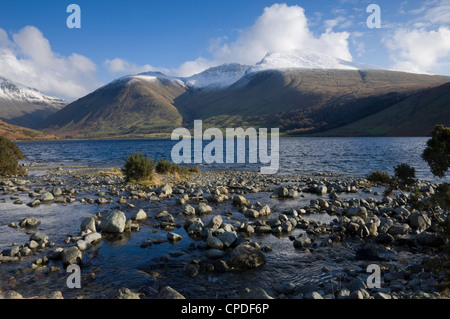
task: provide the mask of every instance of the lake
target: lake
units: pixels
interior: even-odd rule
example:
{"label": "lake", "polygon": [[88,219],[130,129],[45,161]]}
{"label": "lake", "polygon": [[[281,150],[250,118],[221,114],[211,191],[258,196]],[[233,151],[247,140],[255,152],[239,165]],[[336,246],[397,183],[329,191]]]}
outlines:
{"label": "lake", "polygon": [[[393,167],[398,164],[406,163],[416,168],[416,176],[422,180],[448,182],[449,178],[438,180],[432,175],[427,164],[421,157],[428,138],[424,137],[387,137],[321,138],[292,138],[280,138],[280,166],[277,174],[284,175],[296,174],[327,173],[335,173],[347,176],[362,177],[376,170],[388,171],[392,175],[394,171]],[[92,140],[21,142],[17,143],[30,162],[39,162],[39,165],[87,165],[91,167],[101,167],[122,166],[127,154],[138,151],[143,152],[157,160],[163,158],[171,160],[171,151],[177,141],[154,139],[142,140]],[[246,163],[240,164],[199,164],[203,171],[228,169],[257,171],[263,164],[254,164],[248,163],[248,155]]]}

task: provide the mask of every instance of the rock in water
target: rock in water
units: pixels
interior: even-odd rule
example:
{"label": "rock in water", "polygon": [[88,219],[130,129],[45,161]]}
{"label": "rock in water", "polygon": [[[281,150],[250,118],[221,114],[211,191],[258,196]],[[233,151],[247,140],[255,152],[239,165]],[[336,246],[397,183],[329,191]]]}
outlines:
{"label": "rock in water", "polygon": [[126,217],[124,213],[120,211],[114,211],[102,221],[101,226],[102,231],[108,233],[122,233],[125,229],[126,221]]}
{"label": "rock in water", "polygon": [[83,219],[80,226],[80,230],[84,232],[88,230],[89,230],[95,233],[96,231],[95,217],[87,217]]}
{"label": "rock in water", "polygon": [[60,256],[62,261],[64,265],[77,264],[81,263],[82,259],[82,252],[75,246],[71,246],[73,247],[66,248],[61,252]]}
{"label": "rock in water", "polygon": [[19,226],[22,227],[36,227],[41,224],[41,221],[38,219],[34,217],[27,217],[19,222]]}
{"label": "rock in water", "polygon": [[235,268],[243,270],[248,269],[256,268],[264,265],[266,261],[265,255],[260,251],[250,246],[245,244],[241,244],[234,249],[230,254],[230,265]]}
{"label": "rock in water", "polygon": [[39,199],[42,202],[50,202],[54,200],[54,198],[53,194],[49,192],[46,192],[40,196]]}
{"label": "rock in water", "polygon": [[185,297],[175,290],[169,286],[165,286],[167,287],[162,288],[157,297],[155,298],[158,299],[185,299]]}
{"label": "rock in water", "polygon": [[137,213],[133,214],[131,218],[132,220],[141,221],[147,219],[147,215],[143,209],[140,209]]}
{"label": "rock in water", "polygon": [[233,204],[240,207],[249,205],[249,201],[244,197],[239,195],[235,195],[233,198]]}

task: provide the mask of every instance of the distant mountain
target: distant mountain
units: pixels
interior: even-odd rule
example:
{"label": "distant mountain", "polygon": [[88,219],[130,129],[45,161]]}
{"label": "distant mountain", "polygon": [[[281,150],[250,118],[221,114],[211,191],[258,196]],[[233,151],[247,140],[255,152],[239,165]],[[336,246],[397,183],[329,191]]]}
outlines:
{"label": "distant mountain", "polygon": [[23,141],[46,140],[55,140],[60,138],[55,136],[43,133],[43,132],[27,128],[21,127],[6,123],[0,120],[0,136],[4,136],[10,140],[17,141]]}
{"label": "distant mountain", "polygon": [[[383,70],[374,66],[349,62],[312,51],[306,50],[267,54],[257,65],[250,66],[227,64],[212,68],[188,78],[170,77],[156,71],[118,79],[75,102],[47,118],[42,125],[46,132],[65,137],[92,138],[167,136],[176,126],[192,127],[194,119],[202,119],[206,127],[277,127],[287,135],[322,134],[375,115],[392,107],[413,107],[419,97],[427,91],[450,82],[450,77]],[[430,127],[418,125],[417,121],[426,121],[432,124],[431,113],[438,112],[440,121],[449,121],[448,113],[432,109],[428,115],[429,119],[416,117],[406,122],[416,135],[427,135]],[[371,129],[370,123],[366,123],[365,132],[358,131],[353,134],[364,135]]]}
{"label": "distant mountain", "polygon": [[58,98],[45,95],[37,90],[11,81],[0,76],[0,119],[8,123],[31,128],[36,128],[40,126],[43,119],[52,114],[60,110],[68,104],[66,101]]}

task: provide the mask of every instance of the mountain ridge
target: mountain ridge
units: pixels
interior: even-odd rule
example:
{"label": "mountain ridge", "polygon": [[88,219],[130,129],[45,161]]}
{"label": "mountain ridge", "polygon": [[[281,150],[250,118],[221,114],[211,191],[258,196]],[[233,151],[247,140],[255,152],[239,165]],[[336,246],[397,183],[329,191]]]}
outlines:
{"label": "mountain ridge", "polygon": [[[50,116],[44,121],[42,127],[46,132],[70,138],[107,138],[129,136],[140,136],[149,137],[163,133],[168,134],[176,127],[191,127],[194,119],[202,119],[206,127],[279,127],[284,134],[311,134],[329,131],[373,115],[405,100],[412,103],[411,97],[421,92],[450,82],[450,77],[385,70],[372,66],[368,69],[359,69],[367,65],[345,61],[310,51],[299,54],[293,52],[268,54],[256,65],[225,64],[186,78],[172,77],[159,72],[146,72],[117,79]],[[429,127],[422,129],[421,134],[428,134]]]}

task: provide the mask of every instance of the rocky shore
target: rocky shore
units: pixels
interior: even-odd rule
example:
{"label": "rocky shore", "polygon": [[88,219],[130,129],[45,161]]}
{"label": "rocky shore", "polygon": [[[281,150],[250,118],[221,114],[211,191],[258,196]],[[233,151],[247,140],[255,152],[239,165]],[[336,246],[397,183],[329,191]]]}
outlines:
{"label": "rocky shore", "polygon": [[[437,186],[427,182],[417,182],[418,193],[413,196],[407,192],[396,191],[390,196],[383,196],[383,185],[373,185],[365,179],[322,174],[307,176],[267,176],[252,172],[236,171],[197,173],[181,183],[170,176],[160,176],[161,185],[153,187],[126,184],[117,169],[46,168],[45,173],[33,174],[26,178],[1,179],[0,184],[0,202],[2,230],[0,237],[0,298],[122,298],[192,298],[375,299],[448,298],[449,273],[448,238],[440,225],[449,220],[448,212],[436,207],[431,211],[417,209],[417,201],[427,203]],[[108,272],[102,274],[112,261],[115,253],[123,257],[115,266],[114,273],[120,273],[121,266],[136,270],[124,280],[131,285],[118,287],[107,282]],[[81,289],[68,289],[66,266],[77,263],[83,272]],[[368,287],[368,265],[377,265],[380,270],[380,288]],[[22,238],[21,242],[9,243],[10,238]],[[40,291],[44,282],[49,288]]]}

